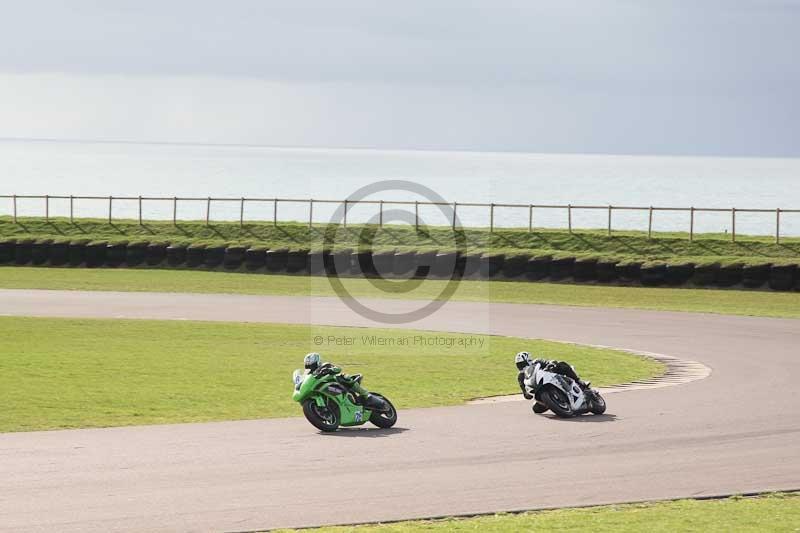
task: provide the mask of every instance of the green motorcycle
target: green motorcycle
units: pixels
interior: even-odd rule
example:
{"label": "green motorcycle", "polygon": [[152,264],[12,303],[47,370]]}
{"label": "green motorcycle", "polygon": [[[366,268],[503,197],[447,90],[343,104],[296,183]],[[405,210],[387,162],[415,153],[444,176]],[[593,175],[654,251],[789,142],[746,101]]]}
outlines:
{"label": "green motorcycle", "polygon": [[[368,421],[380,428],[391,428],[397,422],[397,411],[388,399],[381,395],[373,392],[371,394],[381,400],[384,405],[382,409],[369,409],[362,405],[358,398],[341,383],[333,373],[322,370],[304,374],[301,370],[295,370],[293,376],[294,387],[293,400],[301,403],[304,415],[311,424],[320,430],[326,432],[336,431],[339,426],[359,426]],[[356,375],[350,379],[360,380],[361,376]]]}

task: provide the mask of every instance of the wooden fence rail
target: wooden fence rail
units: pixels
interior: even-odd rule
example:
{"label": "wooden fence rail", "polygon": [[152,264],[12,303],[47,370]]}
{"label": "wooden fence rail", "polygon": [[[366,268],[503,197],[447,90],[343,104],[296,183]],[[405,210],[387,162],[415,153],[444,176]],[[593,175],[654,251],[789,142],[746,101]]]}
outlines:
{"label": "wooden fence rail", "polygon": [[415,229],[419,227],[419,206],[437,206],[452,209],[451,228],[455,229],[460,226],[457,214],[458,207],[489,208],[489,230],[495,230],[496,209],[526,209],[528,216],[528,231],[534,231],[534,217],[536,209],[564,210],[566,215],[566,225],[569,232],[573,233],[573,211],[607,210],[607,235],[613,235],[612,220],[614,211],[642,211],[648,214],[648,237],[652,238],[655,212],[685,212],[689,214],[688,226],[690,241],[694,238],[696,213],[731,213],[731,240],[736,242],[736,227],[737,215],[743,213],[775,213],[775,242],[780,243],[781,215],[787,213],[800,213],[800,209],[726,208],[631,206],[595,205],[576,205],[497,203],[445,202],[388,200],[337,200],[310,198],[305,199],[268,197],[179,197],[131,196],[21,195],[0,195],[0,199],[11,199],[13,223],[17,223],[19,215],[18,200],[42,200],[45,219],[50,220],[50,200],[69,200],[69,221],[74,222],[75,201],[107,201],[107,212],[109,224],[113,221],[114,201],[138,202],[138,224],[144,224],[143,206],[144,202],[172,202],[172,221],[175,226],[178,222],[178,202],[205,202],[205,224],[210,224],[212,220],[212,203],[238,203],[240,227],[245,225],[245,203],[271,203],[273,208],[273,225],[278,225],[278,209],[280,203],[299,203],[308,205],[308,225],[312,228],[314,221],[314,204],[340,204],[343,208],[342,224],[346,227],[348,210],[354,205],[378,205],[378,224],[382,226],[385,205],[414,206]]}

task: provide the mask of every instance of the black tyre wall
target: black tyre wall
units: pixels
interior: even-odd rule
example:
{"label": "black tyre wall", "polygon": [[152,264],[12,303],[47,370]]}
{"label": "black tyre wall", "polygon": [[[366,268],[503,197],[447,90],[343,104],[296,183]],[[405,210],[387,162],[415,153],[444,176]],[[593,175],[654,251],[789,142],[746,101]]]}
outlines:
{"label": "black tyre wall", "polygon": [[436,255],[434,259],[434,263],[431,270],[431,277],[441,279],[450,279],[456,271],[458,258],[458,254],[455,252],[441,252]]}
{"label": "black tyre wall", "polygon": [[245,266],[248,271],[256,271],[266,267],[266,259],[267,250],[263,249],[254,249],[252,248],[245,251],[244,255]]}
{"label": "black tyre wall", "polygon": [[120,244],[116,243],[114,244],[108,244],[106,251],[106,260],[105,265],[109,267],[119,267],[125,262],[127,254],[127,243]]}
{"label": "black tyre wall", "polygon": [[[156,266],[162,264],[167,258],[167,244],[156,244],[152,243],[147,246],[145,251],[146,257],[146,264],[150,266]],[[130,259],[130,249],[129,251],[129,261]]]}
{"label": "black tyre wall", "polygon": [[85,254],[85,262],[86,266],[91,268],[104,266],[108,248],[108,243],[91,243],[86,245]]}
{"label": "black tyre wall", "polygon": [[480,263],[479,277],[482,279],[491,279],[497,276],[501,272],[505,259],[505,255],[501,254],[490,254],[481,256]]}
{"label": "black tyre wall", "polygon": [[693,277],[695,265],[692,262],[687,264],[668,264],[666,270],[666,276],[665,280],[668,285],[673,286],[677,286],[685,284]]}
{"label": "black tyre wall", "polygon": [[573,276],[576,281],[592,281],[597,279],[597,259],[575,259]]}
{"label": "black tyre wall", "polygon": [[769,287],[774,290],[783,291],[791,290],[794,286],[797,273],[797,265],[773,265],[770,272]]}
{"label": "black tyre wall", "polygon": [[231,246],[225,249],[223,263],[225,269],[231,270],[235,270],[240,268],[244,261],[245,251],[246,251],[245,247],[239,246]]}
{"label": "black tyre wall", "polygon": [[53,243],[50,247],[50,264],[54,266],[61,266],[67,264],[69,261],[69,244],[65,242],[58,243]]}
{"label": "black tyre wall", "polygon": [[616,261],[601,261],[603,260],[597,262],[596,268],[597,276],[598,281],[603,282],[611,282],[617,279]]}
{"label": "black tyre wall", "polygon": [[216,246],[211,247],[207,247],[205,251],[204,259],[204,263],[206,267],[211,268],[216,268],[222,265],[225,259],[226,247]]}
{"label": "black tyre wall", "polygon": [[384,251],[382,252],[374,252],[372,258],[375,270],[378,276],[384,278],[392,277],[394,269],[395,251]]}
{"label": "black tyre wall", "polygon": [[307,274],[309,267],[309,250],[293,250],[288,252],[287,257],[287,272],[295,274]]}
{"label": "black tyre wall", "polygon": [[33,243],[27,239],[23,241],[17,241],[15,249],[15,263],[18,265],[25,265],[31,262],[32,258]]}
{"label": "black tyre wall", "polygon": [[721,266],[717,263],[707,265],[700,265],[696,266],[692,280],[693,283],[698,286],[710,286],[716,284],[718,274]]}
{"label": "black tyre wall", "polygon": [[288,265],[288,249],[277,249],[275,250],[268,250],[266,253],[266,270],[272,273],[285,272]]}
{"label": "black tyre wall", "polygon": [[145,243],[137,243],[135,244],[129,244],[126,249],[125,262],[127,266],[138,266],[144,263],[147,258],[148,250],[148,245]]}
{"label": "black tyre wall", "polygon": [[403,251],[401,252],[396,252],[395,255],[393,265],[393,273],[397,276],[408,276],[412,274],[416,267],[416,252],[410,251]]}
{"label": "black tyre wall", "polygon": [[655,286],[660,286],[666,282],[667,266],[664,264],[659,264],[655,265],[645,265],[640,268],[640,280],[642,285],[650,287]]}
{"label": "black tyre wall", "polygon": [[426,278],[430,275],[436,260],[437,251],[430,251],[426,252],[417,253],[415,257],[415,262],[414,277],[421,278]]}
{"label": "black tyre wall", "polygon": [[16,241],[12,239],[5,241],[0,243],[0,264],[7,264],[13,262],[15,258],[15,253]]}
{"label": "black tyre wall", "polygon": [[744,287],[751,288],[757,288],[761,287],[769,281],[772,264],[762,264],[760,265],[748,265],[743,268],[743,276],[742,283]]}
{"label": "black tyre wall", "polygon": [[168,246],[166,249],[167,262],[169,266],[178,266],[182,265],[186,262],[187,258],[187,246],[175,245],[177,246]]}
{"label": "black tyre wall", "polygon": [[532,281],[537,281],[545,278],[550,275],[550,268],[552,261],[552,257],[548,255],[544,256],[539,256],[529,259],[527,266],[526,277]]}
{"label": "black tyre wall", "polygon": [[33,243],[31,251],[31,263],[34,265],[43,265],[49,261],[50,257],[50,249],[52,244],[52,240],[41,240]]}
{"label": "black tyre wall", "polygon": [[202,266],[205,262],[205,247],[202,246],[194,247],[189,246],[185,251],[185,256],[186,266],[194,268]]}
{"label": "black tyre wall", "polygon": [[514,255],[506,257],[502,267],[502,274],[505,278],[512,279],[518,278],[526,274],[528,262],[530,260],[530,256],[526,255]]}
{"label": "black tyre wall", "polygon": [[721,266],[717,276],[717,285],[721,287],[728,287],[736,285],[742,282],[743,278],[743,264],[739,263],[740,264],[734,264]]}
{"label": "black tyre wall", "polygon": [[78,242],[79,243],[71,243],[68,245],[69,265],[72,266],[78,266],[85,263],[86,259],[86,254],[87,244]]}
{"label": "black tyre wall", "polygon": [[568,258],[560,258],[552,260],[550,266],[550,279],[557,281],[572,277],[574,272],[575,258],[570,257]]}

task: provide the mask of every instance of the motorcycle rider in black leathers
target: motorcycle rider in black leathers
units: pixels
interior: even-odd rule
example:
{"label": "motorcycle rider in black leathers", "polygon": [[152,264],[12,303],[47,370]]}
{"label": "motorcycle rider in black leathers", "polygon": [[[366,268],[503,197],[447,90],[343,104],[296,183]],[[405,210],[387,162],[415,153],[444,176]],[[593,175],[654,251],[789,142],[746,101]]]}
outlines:
{"label": "motorcycle rider in black leathers", "polygon": [[538,362],[544,370],[567,376],[572,379],[583,388],[589,387],[588,383],[581,380],[571,365],[562,361],[542,359],[531,359],[529,352],[519,352],[515,357],[515,361],[518,371],[518,382],[523,394],[526,399],[532,399],[533,397],[527,391],[525,387],[524,380],[526,376],[526,368],[534,366]]}

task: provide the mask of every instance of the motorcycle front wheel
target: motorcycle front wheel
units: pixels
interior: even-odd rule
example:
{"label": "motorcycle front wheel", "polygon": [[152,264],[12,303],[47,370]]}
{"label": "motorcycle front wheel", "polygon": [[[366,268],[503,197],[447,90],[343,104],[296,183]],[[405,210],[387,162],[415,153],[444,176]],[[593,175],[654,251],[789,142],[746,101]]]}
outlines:
{"label": "motorcycle front wheel", "polygon": [[606,405],[605,401],[602,397],[597,391],[593,391],[593,397],[591,401],[591,412],[596,415],[602,415],[606,410]]}
{"label": "motorcycle front wheel", "polygon": [[397,418],[397,411],[387,398],[379,394],[372,392],[373,395],[383,400],[387,406],[387,409],[383,411],[373,411],[369,419],[371,423],[380,428],[388,429],[395,425]]}
{"label": "motorcycle front wheel", "polygon": [[541,397],[544,404],[559,417],[565,418],[569,418],[574,415],[569,400],[564,392],[550,385],[542,394]]}
{"label": "motorcycle front wheel", "polygon": [[332,432],[338,429],[340,422],[340,415],[338,407],[333,400],[327,399],[325,408],[317,405],[315,399],[307,399],[302,404],[304,415],[311,424],[318,429],[325,432]]}

